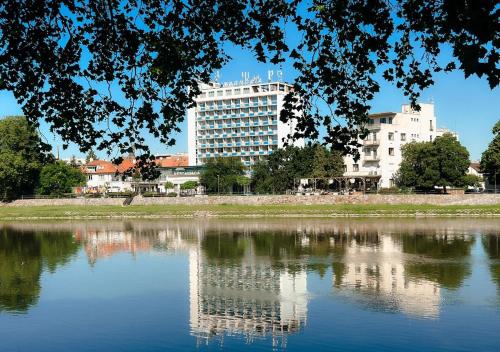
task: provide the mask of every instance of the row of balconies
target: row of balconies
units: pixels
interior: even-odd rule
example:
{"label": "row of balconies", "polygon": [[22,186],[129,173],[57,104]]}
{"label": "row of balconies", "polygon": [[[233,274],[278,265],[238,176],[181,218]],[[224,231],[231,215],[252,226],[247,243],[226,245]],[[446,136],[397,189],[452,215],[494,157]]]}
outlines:
{"label": "row of balconies", "polygon": [[246,152],[244,151],[234,152],[212,153],[199,153],[198,156],[200,158],[213,158],[223,156],[223,157],[234,156],[250,156],[267,155],[271,154],[274,150],[268,150],[264,151],[262,150],[260,151],[250,151]]}
{"label": "row of balconies", "polygon": [[227,138],[244,137],[260,136],[269,135],[275,135],[277,131],[273,130],[270,130],[266,131],[255,131],[245,132],[227,133],[208,135],[200,135],[199,134],[198,139],[201,143],[203,140],[218,139],[223,139]]}
{"label": "row of balconies", "polygon": [[200,132],[204,130],[210,130],[228,128],[233,128],[250,127],[255,126],[253,127],[263,126],[276,125],[278,124],[277,120],[270,120],[272,121],[264,120],[260,120],[262,121],[257,121],[242,123],[220,124],[216,125],[204,124],[198,124],[198,132]]}
{"label": "row of balconies", "polygon": [[208,116],[210,115],[203,116],[199,116],[197,117],[197,121],[217,120],[232,119],[239,119],[243,117],[264,116],[275,115],[277,114],[277,110],[271,110],[269,111],[241,113],[228,114],[218,115]]}
{"label": "row of balconies", "polygon": [[279,140],[276,139],[272,140],[267,140],[251,141],[237,142],[231,143],[233,142],[219,143],[210,143],[200,144],[200,148],[203,149],[209,148],[224,147],[235,147],[252,146],[256,146],[265,145],[263,146],[272,145],[278,145],[278,141]]}
{"label": "row of balconies", "polygon": [[277,105],[277,100],[267,100],[269,101],[254,102],[235,104],[228,105],[220,104],[222,105],[205,106],[207,107],[199,106],[198,112],[199,111],[213,111],[227,109],[232,109],[248,107],[257,107],[262,106]]}

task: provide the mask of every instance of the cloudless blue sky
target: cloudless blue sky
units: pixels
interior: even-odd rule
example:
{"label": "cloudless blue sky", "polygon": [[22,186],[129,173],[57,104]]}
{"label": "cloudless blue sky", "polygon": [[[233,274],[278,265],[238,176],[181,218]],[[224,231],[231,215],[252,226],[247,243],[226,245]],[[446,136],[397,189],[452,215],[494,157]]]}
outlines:
{"label": "cloudless blue sky", "polygon": [[[458,132],[460,141],[466,146],[470,153],[472,160],[478,160],[492,138],[491,128],[500,118],[500,89],[490,90],[486,80],[473,77],[466,79],[461,71],[457,71],[447,74],[443,73],[435,75],[435,85],[424,91],[421,97],[421,102],[429,102],[434,100],[438,127],[445,127]],[[293,81],[295,74],[290,64],[286,63],[279,67],[258,63],[251,54],[240,49],[231,47],[227,50],[233,58],[220,72],[220,82],[241,80],[241,71],[250,72],[251,76],[259,74],[263,80],[267,80],[267,71],[282,69],[285,81]],[[393,84],[381,80],[381,89],[374,99],[371,112],[400,111],[402,104],[407,103],[407,99],[402,94]],[[177,144],[170,148],[153,139],[148,141],[153,153],[168,153],[187,152],[187,125],[185,120],[181,125],[182,132],[176,136]],[[21,109],[10,92],[0,91],[0,116],[21,114]],[[42,126],[42,132],[56,153],[56,146],[62,144],[60,140],[49,132],[47,126]],[[81,156],[76,146],[72,145],[66,151],[60,150],[61,157],[67,158],[72,155]],[[104,153],[98,153],[99,157],[104,157]]]}

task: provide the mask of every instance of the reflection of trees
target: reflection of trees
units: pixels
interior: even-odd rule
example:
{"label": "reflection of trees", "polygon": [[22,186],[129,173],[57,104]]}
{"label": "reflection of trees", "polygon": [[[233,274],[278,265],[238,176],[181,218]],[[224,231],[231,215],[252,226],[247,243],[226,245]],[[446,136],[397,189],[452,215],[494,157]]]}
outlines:
{"label": "reflection of trees", "polygon": [[493,279],[498,286],[500,291],[500,236],[496,235],[483,235],[482,238],[482,242],[484,249],[488,256],[490,260],[490,271]]}
{"label": "reflection of trees", "polygon": [[57,267],[66,264],[78,250],[78,244],[74,242],[72,235],[68,232],[56,232],[44,233],[29,231],[18,231],[7,228],[3,228],[0,232],[0,311],[4,310],[14,312],[24,312],[31,306],[37,303],[40,291],[40,276],[43,270],[55,271]]}
{"label": "reflection of trees", "polygon": [[248,244],[248,239],[243,234],[237,233],[225,233],[221,234],[208,232],[201,242],[201,247],[209,259],[214,260],[241,260],[243,257]]}
{"label": "reflection of trees", "polygon": [[[408,276],[419,279],[426,279],[437,283],[446,288],[453,289],[459,288],[465,278],[471,274],[471,270],[470,263],[464,260],[470,256],[471,249],[474,243],[474,237],[463,235],[443,235],[418,234],[414,235],[404,235],[399,238],[404,253],[422,256],[424,260],[419,262],[411,261],[406,263],[405,270]],[[447,262],[447,260],[453,260],[453,262]]]}

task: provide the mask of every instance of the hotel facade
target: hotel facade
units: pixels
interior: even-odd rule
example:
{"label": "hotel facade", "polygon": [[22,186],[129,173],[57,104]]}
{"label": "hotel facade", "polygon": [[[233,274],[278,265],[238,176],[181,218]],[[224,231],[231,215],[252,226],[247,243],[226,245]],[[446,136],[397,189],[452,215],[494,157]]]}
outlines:
{"label": "hotel facade", "polygon": [[351,155],[344,158],[345,170],[344,176],[351,177],[360,177],[365,176],[378,177],[378,187],[385,188],[395,186],[394,176],[397,171],[402,160],[402,146],[410,142],[424,142],[431,141],[447,132],[457,136],[456,134],[446,129],[436,127],[436,118],[433,104],[420,103],[421,111],[414,111],[410,105],[402,105],[402,112],[385,112],[370,115],[368,125],[369,134],[364,140],[360,140],[361,146],[359,150],[360,158],[356,162]]}
{"label": "hotel facade", "polygon": [[[260,79],[254,79],[250,82],[244,81],[222,85],[218,83],[206,84],[201,85],[201,93],[195,100],[195,107],[189,109],[187,113],[188,127],[188,148],[189,162],[191,166],[197,166],[205,164],[208,159],[216,157],[239,157],[245,166],[251,166],[260,160],[268,156],[275,150],[284,146],[284,140],[291,133],[295,132],[295,121],[284,123],[278,119],[283,106],[283,99],[292,89],[291,85],[281,82],[260,83]],[[293,144],[300,147],[304,145],[304,140],[297,140]]]}

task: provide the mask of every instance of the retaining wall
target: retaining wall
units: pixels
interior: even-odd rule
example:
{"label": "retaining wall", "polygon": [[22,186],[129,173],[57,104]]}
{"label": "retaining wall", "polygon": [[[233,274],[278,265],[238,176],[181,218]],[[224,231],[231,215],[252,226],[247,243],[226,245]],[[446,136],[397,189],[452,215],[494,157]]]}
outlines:
{"label": "retaining wall", "polygon": [[[315,204],[423,204],[446,205],[495,205],[500,204],[500,194],[430,195],[380,195],[376,194],[364,195],[316,195],[306,196],[284,195],[246,196],[215,196],[193,197],[148,197],[136,196],[130,205],[219,205],[223,204],[246,205],[271,205],[294,204],[310,205]],[[19,200],[9,203],[0,203],[0,206],[11,206],[15,207],[26,206],[84,206],[123,205],[125,198],[78,198],[74,199],[29,199]]]}
{"label": "retaining wall", "polygon": [[123,203],[126,198],[70,198],[66,199],[22,199],[16,200],[10,203],[0,203],[0,206],[10,206],[14,207],[31,206],[91,206],[114,205],[123,205]]}
{"label": "retaining wall", "polygon": [[493,205],[500,204],[500,194],[464,194],[460,195],[456,194],[442,195],[382,195],[376,194],[364,195],[360,194],[358,195],[316,195],[307,196],[285,195],[245,196],[215,196],[193,197],[163,197],[159,198],[136,196],[132,202],[131,205],[212,205],[228,204],[241,205],[267,205],[300,204],[306,205],[317,204],[422,204],[445,205]]}

